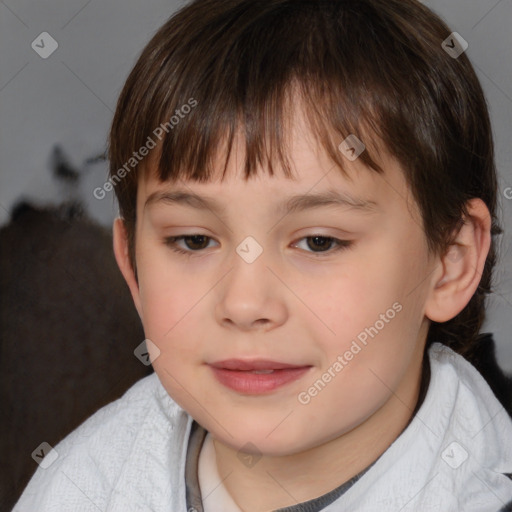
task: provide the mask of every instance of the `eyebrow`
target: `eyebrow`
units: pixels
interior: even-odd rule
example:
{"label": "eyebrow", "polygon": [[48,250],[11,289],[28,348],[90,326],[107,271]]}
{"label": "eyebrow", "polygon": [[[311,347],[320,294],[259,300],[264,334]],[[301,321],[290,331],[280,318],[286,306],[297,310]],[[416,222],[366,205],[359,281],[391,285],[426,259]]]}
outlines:
{"label": "eyebrow", "polygon": [[[328,190],[324,192],[294,195],[288,197],[283,201],[277,204],[275,214],[288,214],[318,208],[331,206],[348,208],[360,211],[364,213],[377,213],[379,210],[378,204],[374,201],[355,197],[346,192],[334,190]],[[200,210],[209,210],[221,214],[225,212],[225,207],[212,197],[202,196],[189,192],[178,190],[176,191],[161,191],[150,194],[145,203],[144,208],[157,203],[173,205],[175,204],[188,206]]]}

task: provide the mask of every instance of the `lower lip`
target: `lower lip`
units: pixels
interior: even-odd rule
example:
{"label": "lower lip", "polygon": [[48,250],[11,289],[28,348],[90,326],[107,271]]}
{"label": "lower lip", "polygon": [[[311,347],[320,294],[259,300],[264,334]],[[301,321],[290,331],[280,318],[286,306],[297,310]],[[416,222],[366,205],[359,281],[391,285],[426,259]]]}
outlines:
{"label": "lower lip", "polygon": [[276,370],[272,373],[262,374],[253,373],[246,371],[228,370],[226,369],[211,367],[215,376],[220,383],[229,388],[240,393],[251,394],[259,394],[272,391],[278,388],[296,380],[303,376],[311,367],[307,367],[293,368]]}

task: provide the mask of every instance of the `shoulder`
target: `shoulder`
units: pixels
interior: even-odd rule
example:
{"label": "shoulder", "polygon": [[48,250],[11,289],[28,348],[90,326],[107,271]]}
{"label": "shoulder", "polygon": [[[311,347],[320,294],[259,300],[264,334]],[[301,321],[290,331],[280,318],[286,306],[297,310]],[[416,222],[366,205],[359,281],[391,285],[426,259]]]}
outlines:
{"label": "shoulder", "polygon": [[[436,409],[440,409],[437,416],[440,428],[438,434],[443,437],[450,436],[467,449],[483,468],[488,468],[502,474],[512,473],[512,420],[508,412],[482,374],[468,361],[462,356],[441,343],[435,343],[428,349],[432,372],[431,385],[427,393],[430,397],[427,405],[429,409],[428,414],[433,416]],[[440,427],[446,426],[446,430]]]}
{"label": "shoulder", "polygon": [[104,454],[110,452],[115,453],[117,457],[122,457],[133,444],[134,440],[143,426],[150,424],[154,427],[178,420],[183,414],[182,409],[170,398],[161,384],[155,373],[136,382],[122,397],[99,410],[57,445],[59,454],[64,460],[80,448],[86,449],[91,454]]}
{"label": "shoulder", "polygon": [[427,350],[431,374],[425,398],[408,426],[352,488],[348,490],[340,502],[348,510],[378,511],[384,506],[424,512],[438,510],[454,512],[462,510],[497,512],[503,504],[502,498],[512,496],[512,482],[507,475],[512,472],[512,421],[481,374],[462,356],[441,343],[433,343]]}
{"label": "shoulder", "polygon": [[473,364],[461,355],[442,343],[435,342],[428,349],[431,371],[431,384],[438,392],[442,390],[445,396],[449,395],[453,398],[452,403],[456,405],[460,403],[467,407],[475,405],[493,408],[499,407],[503,408],[486,380]]}
{"label": "shoulder", "polygon": [[512,375],[506,374],[497,362],[495,344],[492,333],[482,333],[474,345],[472,350],[471,355],[468,359],[470,362],[484,378],[497,398],[511,417],[512,415]]}
{"label": "shoulder", "polygon": [[[470,357],[465,358],[450,349],[441,343],[433,343],[429,349],[431,361],[434,360],[436,364],[445,366],[450,365],[464,378],[467,385],[472,386],[478,385],[479,388],[490,388],[494,396],[512,418],[512,375],[507,375],[499,365],[496,358],[495,343],[491,333],[485,333],[479,336],[478,342],[474,344]],[[481,384],[485,381],[485,385]]]}
{"label": "shoulder", "polygon": [[[144,485],[136,491],[141,472],[146,471],[148,478],[153,470],[156,474],[154,483],[155,499],[159,493],[158,487],[170,486],[171,476],[163,473],[172,466],[171,460],[182,451],[182,446],[186,439],[190,418],[169,396],[154,373],[134,384],[121,398],[102,408],[54,447],[53,462],[43,470],[45,464],[41,464],[22,495],[14,511],[35,510],[47,512],[65,509],[79,511],[106,510],[115,499],[114,494],[124,493],[128,489],[139,494],[141,503],[145,501]],[[160,492],[168,492],[161,488]]]}

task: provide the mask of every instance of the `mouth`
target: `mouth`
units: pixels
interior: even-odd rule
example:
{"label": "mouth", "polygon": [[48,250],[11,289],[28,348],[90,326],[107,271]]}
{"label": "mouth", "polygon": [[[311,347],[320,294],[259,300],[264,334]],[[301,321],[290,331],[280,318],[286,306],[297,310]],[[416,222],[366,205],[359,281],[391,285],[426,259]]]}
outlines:
{"label": "mouth", "polygon": [[220,383],[229,388],[240,393],[247,394],[258,394],[267,393],[279,388],[300,378],[311,368],[311,365],[298,365],[274,361],[258,359],[250,360],[230,359],[209,364],[212,369],[214,375]]}

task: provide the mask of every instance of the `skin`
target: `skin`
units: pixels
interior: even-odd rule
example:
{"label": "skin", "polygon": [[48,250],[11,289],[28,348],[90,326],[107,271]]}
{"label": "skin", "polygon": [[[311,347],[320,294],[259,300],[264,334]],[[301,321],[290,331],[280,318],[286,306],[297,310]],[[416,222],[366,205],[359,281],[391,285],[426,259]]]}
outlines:
{"label": "skin", "polygon": [[[288,506],[322,495],[357,474],[384,452],[408,424],[418,399],[423,351],[430,319],[441,323],[455,317],[469,301],[478,285],[490,244],[490,214],[482,200],[474,199],[468,203],[470,214],[446,256],[429,255],[420,216],[398,163],[381,150],[383,177],[365,168],[359,159],[346,165],[350,180],[342,175],[318,146],[299,115],[293,123],[290,151],[295,178],[261,172],[247,182],[242,179],[243,145],[239,139],[228,166],[228,178],[222,183],[219,174],[210,183],[160,183],[153,175],[150,159],[139,179],[137,200],[136,257],[138,284],[129,262],[126,234],[121,218],[114,222],[114,251],[120,268],[130,288],[147,337],[161,350],[153,365],[168,394],[213,436],[218,470],[226,488],[242,511],[259,512]],[[311,367],[303,377],[274,391],[257,396],[238,393],[219,384],[207,363],[232,358],[262,358]],[[346,191],[357,197],[377,202],[372,212],[329,206],[278,217],[272,209],[289,195],[323,191],[330,188]],[[299,403],[298,394],[305,391],[350,347],[353,340],[397,302],[403,307],[308,404]],[[178,189],[210,196],[226,209],[221,213],[158,201],[144,208],[145,200],[154,192]],[[236,253],[236,247],[249,235],[263,248],[263,253],[250,265]],[[188,258],[171,250],[164,238],[196,233],[210,237],[199,243],[180,241],[176,245],[194,254]],[[354,241],[352,247],[339,250],[325,241],[326,252],[306,238],[316,235]],[[238,453],[262,454],[255,465],[246,465]]]}

